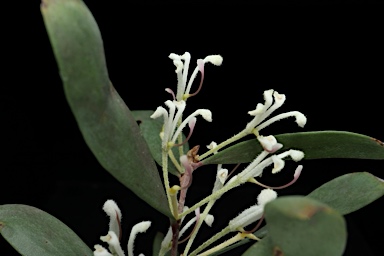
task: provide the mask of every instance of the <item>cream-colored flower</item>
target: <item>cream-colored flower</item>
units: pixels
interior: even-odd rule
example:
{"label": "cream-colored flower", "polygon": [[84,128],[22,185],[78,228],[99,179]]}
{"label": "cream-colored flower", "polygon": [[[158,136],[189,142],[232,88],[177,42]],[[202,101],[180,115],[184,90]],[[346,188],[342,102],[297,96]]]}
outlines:
{"label": "cream-colored flower", "polygon": [[307,119],[301,112],[295,111],[286,112],[273,117],[268,120],[266,120],[275,110],[282,106],[286,99],[285,94],[280,94],[276,91],[271,89],[264,91],[264,98],[265,102],[264,104],[258,103],[255,110],[247,112],[252,116],[254,116],[253,120],[247,124],[246,129],[247,133],[252,133],[255,128],[258,132],[273,123],[282,119],[292,116],[296,118],[296,122],[300,127],[304,127],[307,121]]}
{"label": "cream-colored flower", "polygon": [[277,194],[274,190],[268,189],[263,189],[259,195],[258,196],[258,203],[245,210],[242,212],[236,217],[230,221],[228,226],[231,231],[236,231],[249,225],[255,222],[261,218],[263,214],[265,204],[277,198]]}

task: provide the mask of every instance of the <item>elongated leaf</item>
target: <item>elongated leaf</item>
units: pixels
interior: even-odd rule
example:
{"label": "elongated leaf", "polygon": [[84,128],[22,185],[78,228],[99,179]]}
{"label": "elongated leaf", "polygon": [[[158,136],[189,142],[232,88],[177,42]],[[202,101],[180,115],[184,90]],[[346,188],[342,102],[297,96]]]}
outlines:
{"label": "elongated leaf", "polygon": [[[377,159],[384,160],[384,145],[380,141],[365,135],[342,131],[318,131],[316,132],[305,132],[281,134],[275,136],[278,142],[283,144],[284,146],[280,151],[288,149],[297,149],[302,150],[305,154],[305,159],[340,158],[373,159]],[[259,142],[255,139],[251,139],[237,144],[225,149],[210,157],[203,160],[203,164],[231,164],[251,162],[262,150]]]}
{"label": "elongated leaf", "polygon": [[0,205],[0,233],[21,255],[32,256],[64,256],[73,255],[92,256],[93,252],[71,229],[59,220],[47,213],[39,209],[25,205],[9,204],[11,205]]}
{"label": "elongated leaf", "polygon": [[347,238],[346,225],[343,217],[337,211],[322,203],[307,197],[295,196],[289,196],[285,197],[281,197],[265,205],[265,218],[268,225],[268,236],[272,243],[273,249],[273,255],[298,256],[302,255],[309,256],[325,255],[330,256],[341,256],[345,248]]}
{"label": "elongated leaf", "polygon": [[168,205],[162,184],[155,164],[151,156],[148,148],[130,111],[109,81],[104,54],[102,39],[97,25],[92,15],[83,2],[79,0],[43,0],[41,9],[50,40],[57,60],[67,99],[84,138],[86,142],[102,166],[138,196],[159,211],[168,216],[172,217]]}
{"label": "elongated leaf", "polygon": [[[131,111],[136,121],[139,122],[139,126],[142,134],[148,145],[151,152],[152,156],[159,165],[162,166],[162,155],[161,140],[159,134],[162,129],[163,121],[158,119],[154,119],[150,118],[154,111],[144,110],[137,111]],[[169,172],[177,176],[181,175],[180,174],[174,164],[170,160],[168,168]],[[178,161],[180,156],[178,147],[173,147],[172,150],[175,157]],[[186,155],[189,149],[188,143],[183,145],[183,150]],[[183,134],[183,140],[185,137]]]}
{"label": "elongated leaf", "polygon": [[357,210],[369,204],[384,195],[384,182],[372,175],[363,171],[362,173],[351,173],[336,178],[324,184],[310,193],[308,197],[312,198],[327,204],[344,215]]}

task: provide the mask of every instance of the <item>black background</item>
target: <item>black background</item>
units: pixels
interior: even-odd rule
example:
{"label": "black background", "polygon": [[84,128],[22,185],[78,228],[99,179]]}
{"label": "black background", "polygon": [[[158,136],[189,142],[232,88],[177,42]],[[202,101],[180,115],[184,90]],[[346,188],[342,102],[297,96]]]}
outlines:
{"label": "black background", "polygon": [[[193,62],[210,54],[222,54],[224,61],[221,67],[206,65],[206,78],[201,93],[188,101],[187,113],[199,108],[209,108],[213,113],[213,123],[198,120],[190,145],[208,145],[212,140],[219,142],[235,134],[251,120],[247,112],[263,101],[262,94],[265,89],[274,89],[287,95],[287,101],[278,113],[297,109],[307,116],[308,122],[304,129],[297,127],[291,118],[266,128],[264,133],[271,134],[299,131],[342,130],[360,133],[383,140],[383,42],[383,6],[373,2],[364,5],[359,1],[337,1],[338,5],[319,0],[310,5],[297,1],[273,1],[263,5],[251,5],[243,1],[238,4],[204,4],[200,2],[158,3],[144,2],[140,4],[123,5],[120,1],[85,1],[98,22],[103,38],[110,77],[120,95],[132,110],[155,109],[170,97],[163,89],[169,87],[176,90],[176,77],[172,61],[167,58],[171,52],[179,54],[190,51]],[[3,149],[0,182],[0,204],[28,204],[48,212],[68,225],[91,247],[108,231],[108,220],[101,208],[106,199],[114,199],[123,211],[123,241],[127,241],[130,228],[139,221],[152,220],[152,226],[146,234],[138,237],[135,251],[150,255],[152,239],[157,231],[166,232],[168,223],[167,219],[148,206],[117,181],[98,164],[83,140],[65,98],[57,68],[39,9],[39,1],[31,1],[21,9],[12,9],[14,14],[6,26],[4,51],[2,107],[2,133]],[[345,255],[381,255],[384,234],[383,207],[384,202],[383,197],[363,209],[346,216],[349,238]],[[294,186],[279,192],[279,195],[306,194],[322,184],[345,173],[366,171],[383,178],[384,162],[379,160],[305,160],[303,174]],[[218,201],[212,212],[215,216],[214,228],[203,230],[209,232],[218,231],[239,212],[254,203],[259,189],[245,184]],[[191,205],[209,193],[214,179],[215,167],[196,170],[187,205]],[[283,184],[291,179],[294,166],[289,166],[280,175],[264,175],[262,179],[272,185]],[[0,255],[17,255],[1,237],[0,242]],[[202,235],[201,242],[213,232]],[[227,255],[241,254],[240,250]]]}

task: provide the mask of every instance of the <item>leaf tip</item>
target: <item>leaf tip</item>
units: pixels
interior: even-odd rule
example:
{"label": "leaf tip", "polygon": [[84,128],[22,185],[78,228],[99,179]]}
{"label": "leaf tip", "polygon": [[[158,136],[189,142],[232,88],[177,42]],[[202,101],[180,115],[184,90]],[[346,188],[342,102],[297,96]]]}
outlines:
{"label": "leaf tip", "polygon": [[372,140],[380,145],[380,146],[384,146],[384,143],[381,141],[375,138],[373,138],[371,137]]}
{"label": "leaf tip", "polygon": [[42,11],[45,9],[47,9],[49,2],[48,4],[49,0],[41,0],[41,2],[40,7]]}
{"label": "leaf tip", "polygon": [[375,176],[377,179],[383,183],[384,183],[384,180],[376,176]]}

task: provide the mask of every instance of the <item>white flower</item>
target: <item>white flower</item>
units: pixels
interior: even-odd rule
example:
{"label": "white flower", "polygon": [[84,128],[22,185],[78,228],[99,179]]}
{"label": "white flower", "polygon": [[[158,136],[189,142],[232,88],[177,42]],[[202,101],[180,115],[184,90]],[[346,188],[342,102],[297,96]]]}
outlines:
{"label": "white flower", "polygon": [[[185,99],[191,96],[190,91],[193,82],[196,77],[198,72],[201,72],[202,77],[199,88],[197,92],[200,90],[203,80],[204,76],[204,64],[209,62],[219,67],[222,63],[223,59],[220,55],[210,55],[203,59],[197,59],[197,65],[195,69],[190,77],[188,84],[187,83],[187,79],[189,67],[191,56],[189,52],[185,52],[183,55],[179,55],[172,53],[168,57],[173,60],[173,62],[176,67],[175,71],[177,75],[178,83],[176,97],[177,102]],[[182,62],[184,59],[184,63]]]}
{"label": "white flower", "polygon": [[119,238],[121,236],[120,231],[120,225],[122,217],[121,212],[115,201],[111,200],[107,200],[104,204],[103,206],[103,210],[106,212],[110,219],[109,226],[109,231],[113,231]]}
{"label": "white flower", "polygon": [[267,203],[277,198],[277,194],[274,190],[270,189],[263,189],[259,195],[258,194],[257,201],[258,201],[258,205],[263,206]]}
{"label": "white flower", "polygon": [[144,221],[135,225],[131,230],[131,231],[128,243],[128,256],[133,256],[134,242],[135,239],[138,233],[142,233],[146,232],[151,225],[151,222],[149,221]]}
{"label": "white flower", "polygon": [[[186,106],[186,99],[197,94],[201,88],[204,77],[204,67],[205,63],[209,62],[215,65],[221,65],[223,58],[219,55],[210,55],[203,59],[197,59],[197,65],[190,78],[187,84],[187,80],[189,65],[191,57],[189,53],[185,52],[183,55],[179,55],[172,53],[168,57],[173,60],[173,62],[176,67],[175,73],[176,72],[178,81],[177,92],[175,96],[174,92],[168,88],[164,89],[173,96],[173,101],[168,100],[164,104],[169,108],[169,112],[164,108],[160,106],[156,110],[151,116],[151,118],[157,118],[163,115],[164,121],[163,131],[159,133],[162,140],[162,146],[164,150],[167,150],[174,145],[183,128],[189,123],[192,131],[193,131],[194,124],[196,116],[200,115],[210,123],[212,120],[212,114],[210,110],[206,109],[199,109],[190,115],[181,122],[181,118]],[[199,70],[201,73],[201,80],[200,85],[196,92],[192,94],[189,93],[193,82]],[[182,124],[178,125],[180,121]]]}
{"label": "white flower", "polygon": [[[299,126],[302,127],[306,124],[307,119],[302,113],[297,111],[293,111],[281,114],[278,115],[266,121],[264,120],[268,117],[278,108],[282,106],[286,98],[284,94],[280,94],[272,89],[264,91],[264,98],[265,102],[264,104],[258,103],[255,110],[247,112],[251,115],[255,116],[253,120],[247,124],[246,129],[247,133],[252,133],[253,129],[259,131],[273,123],[282,119],[293,116],[296,118],[296,121]],[[274,103],[272,102],[274,98]]]}
{"label": "white flower", "polygon": [[100,245],[97,244],[93,247],[95,248],[94,255],[95,256],[114,256],[110,253],[109,253],[107,249]]}
{"label": "white flower", "polygon": [[[283,158],[290,156],[294,161],[300,161],[304,156],[304,152],[297,150],[288,150],[284,152],[276,155],[269,156],[271,157],[265,158],[270,154],[266,151],[261,152],[242,172],[237,175],[240,180],[240,184],[247,182],[250,178],[258,177],[262,175],[264,169],[273,163],[274,165],[273,170],[272,168],[272,173],[276,173],[280,171],[284,168],[285,164]],[[228,181],[227,185],[230,183]]]}
{"label": "white flower", "polygon": [[247,209],[242,212],[236,217],[230,221],[228,226],[231,231],[236,231],[240,228],[243,228],[255,222],[261,218],[263,214],[265,204],[277,198],[277,193],[274,191],[270,189],[263,189],[259,195],[258,198],[258,204],[256,204]]}
{"label": "white flower", "polygon": [[[110,218],[109,231],[106,236],[101,236],[100,238],[103,242],[107,242],[109,245],[109,249],[111,253],[106,249],[102,246],[97,244],[95,246],[94,256],[125,256],[124,252],[121,247],[120,243],[121,229],[121,225],[120,227],[122,217],[121,212],[116,203],[112,200],[107,200],[104,204],[103,209],[108,215]],[[137,224],[132,228],[128,243],[128,255],[133,256],[133,247],[135,238],[138,233],[142,233],[146,231],[150,227],[151,223],[150,221],[144,221]]]}
{"label": "white flower", "polygon": [[119,240],[116,235],[115,232],[111,231],[110,230],[106,236],[101,236],[100,238],[103,242],[107,242],[109,244],[109,248],[110,250],[114,255],[123,256],[125,255],[121,247]]}
{"label": "white flower", "polygon": [[169,112],[161,106],[157,108],[157,109],[151,116],[151,118],[157,118],[163,116],[164,121],[164,125],[162,139],[162,145],[164,149],[168,149],[168,143],[174,144],[182,130],[184,129],[187,124],[191,123],[189,127],[194,127],[194,123],[196,122],[195,116],[201,115],[206,121],[212,122],[212,115],[210,110],[206,109],[199,109],[194,112],[184,119],[182,123],[179,126],[175,132],[175,130],[184,110],[185,110],[186,104],[185,100],[177,101],[172,101],[168,100],[164,103],[169,107]]}
{"label": "white flower", "polygon": [[272,135],[268,136],[265,137],[265,136],[260,135],[256,137],[264,149],[265,150],[269,152],[269,153],[273,153],[281,148],[282,148],[283,145],[277,142],[276,138],[273,136]]}

